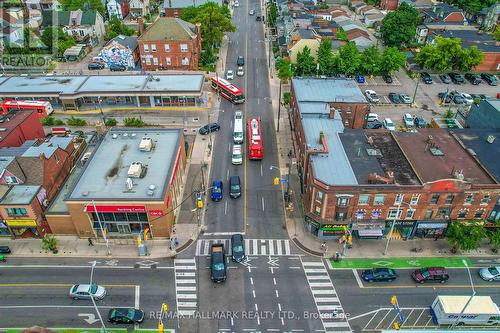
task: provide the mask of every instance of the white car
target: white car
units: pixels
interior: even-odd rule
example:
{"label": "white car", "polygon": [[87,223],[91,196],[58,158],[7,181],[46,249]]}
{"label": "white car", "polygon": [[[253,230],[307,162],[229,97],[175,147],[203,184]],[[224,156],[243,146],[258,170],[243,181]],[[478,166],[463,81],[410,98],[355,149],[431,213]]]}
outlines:
{"label": "white car", "polygon": [[228,70],[226,74],[226,79],[230,80],[234,79],[234,74],[233,70]]}
{"label": "white car", "polygon": [[255,13],[255,12],[252,8],[249,12],[249,15],[254,15]]}
{"label": "white car", "polygon": [[238,144],[233,146],[232,154],[232,158],[231,161],[233,165],[241,165],[243,161],[242,150],[242,146]]}
{"label": "white car", "polygon": [[234,1],[234,7],[239,7],[239,2],[238,1]]}
{"label": "white car", "polygon": [[491,266],[493,267],[484,268],[480,269],[479,274],[482,279],[488,281],[500,281],[500,266]]}
{"label": "white car", "polygon": [[414,120],[412,116],[408,113],[406,113],[403,117],[403,121],[405,126],[408,128],[412,128],[414,125]]}
{"label": "white car", "polygon": [[461,93],[460,96],[464,99],[465,103],[466,104],[470,105],[473,104],[474,101],[471,95],[466,93]]}
{"label": "white car", "polygon": [[405,94],[400,94],[400,96],[399,96],[401,100],[404,104],[411,104],[412,102],[412,101],[411,97]]}
{"label": "white car", "polygon": [[395,126],[393,122],[390,118],[385,118],[383,122],[383,126],[387,129],[393,131],[397,130],[396,129]]}
{"label": "white car", "polygon": [[380,100],[380,99],[375,91],[371,90],[366,90],[365,93],[365,95],[369,101],[370,102],[374,103],[378,103]]}
{"label": "white car", "polygon": [[243,66],[239,66],[237,70],[237,76],[244,76],[244,70]]}
{"label": "white car", "polygon": [[378,114],[376,113],[369,113],[367,117],[367,122],[372,122],[379,119],[378,116]]}
{"label": "white car", "polygon": [[104,287],[93,284],[92,285],[88,284],[78,284],[72,286],[69,293],[69,296],[75,299],[90,299],[92,294],[93,298],[101,300],[106,296],[106,290]]}

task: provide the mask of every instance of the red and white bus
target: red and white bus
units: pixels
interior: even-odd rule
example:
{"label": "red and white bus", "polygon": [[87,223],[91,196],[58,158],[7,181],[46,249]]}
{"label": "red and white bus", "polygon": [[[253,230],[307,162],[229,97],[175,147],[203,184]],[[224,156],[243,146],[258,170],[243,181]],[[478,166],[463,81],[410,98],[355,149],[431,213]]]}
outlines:
{"label": "red and white bus", "polygon": [[245,96],[242,90],[235,86],[231,83],[223,78],[217,77],[211,77],[211,83],[212,89],[216,90],[219,94],[228,100],[235,104],[240,104],[245,102]]}
{"label": "red and white bus", "polygon": [[40,117],[49,115],[53,112],[53,108],[50,103],[51,102],[46,101],[22,100],[16,100],[11,99],[2,101],[1,108],[1,114],[4,115],[8,114],[11,111],[34,110],[36,110]]}
{"label": "red and white bus", "polygon": [[256,118],[252,118],[248,120],[248,155],[250,160],[263,160],[263,146],[261,125],[261,121],[260,117]]}

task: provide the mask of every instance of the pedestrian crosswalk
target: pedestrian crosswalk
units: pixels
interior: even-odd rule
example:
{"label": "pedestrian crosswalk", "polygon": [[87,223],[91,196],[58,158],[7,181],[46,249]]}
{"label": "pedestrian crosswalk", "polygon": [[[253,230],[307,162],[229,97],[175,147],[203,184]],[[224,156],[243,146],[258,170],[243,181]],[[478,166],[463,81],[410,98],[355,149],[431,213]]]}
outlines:
{"label": "pedestrian crosswalk", "polygon": [[318,311],[320,315],[325,332],[351,332],[350,326],[330,277],[326,268],[322,260],[311,261],[311,257],[307,257],[306,261],[301,258],[301,262]]}
{"label": "pedestrian crosswalk", "polygon": [[[284,256],[291,255],[290,241],[286,239],[245,239],[245,254],[251,256],[267,255],[276,256]],[[197,241],[196,254],[198,256],[205,256],[210,255],[210,248],[212,244],[219,243],[225,244],[224,245],[227,256],[232,254],[231,248],[230,239],[201,239]]]}
{"label": "pedestrian crosswalk", "polygon": [[196,272],[196,262],[194,258],[190,259],[175,259],[174,262],[175,280],[176,294],[177,312],[179,316],[193,316],[197,308],[197,295]]}

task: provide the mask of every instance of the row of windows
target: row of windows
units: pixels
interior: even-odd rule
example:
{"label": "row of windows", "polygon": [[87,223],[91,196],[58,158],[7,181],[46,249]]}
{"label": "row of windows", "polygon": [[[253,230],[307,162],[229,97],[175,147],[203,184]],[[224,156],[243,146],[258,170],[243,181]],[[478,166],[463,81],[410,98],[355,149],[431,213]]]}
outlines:
{"label": "row of windows", "polygon": [[148,217],[146,213],[99,213],[99,219],[96,213],[92,213],[92,220],[95,222],[142,222],[148,222]]}
{"label": "row of windows", "polygon": [[24,208],[6,208],[8,216],[14,217],[23,216],[28,216],[28,213],[26,209]]}
{"label": "row of windows", "polygon": [[[180,51],[183,52],[188,52],[188,44],[180,44]],[[170,52],[171,50],[170,45],[168,44],[164,44],[164,51],[166,52]],[[143,47],[144,52],[149,52],[150,49],[149,44],[144,44]],[[155,52],[157,51],[157,47],[156,44],[151,44],[151,52]]]}
{"label": "row of windows", "polygon": [[[146,63],[147,65],[151,65],[151,59],[153,59],[153,65],[158,65],[159,63],[159,62],[158,58],[148,58],[150,57],[146,58]],[[186,65],[185,66],[189,65],[189,59],[188,57],[184,57],[181,61],[182,65]],[[172,60],[170,57],[166,57],[165,60],[166,60],[165,65],[168,66],[172,65]]]}

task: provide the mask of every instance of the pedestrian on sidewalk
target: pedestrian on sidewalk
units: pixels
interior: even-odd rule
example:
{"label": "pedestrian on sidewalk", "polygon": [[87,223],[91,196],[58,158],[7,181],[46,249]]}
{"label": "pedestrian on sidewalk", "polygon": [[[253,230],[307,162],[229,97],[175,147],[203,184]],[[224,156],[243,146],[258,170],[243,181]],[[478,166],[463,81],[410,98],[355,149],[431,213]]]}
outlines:
{"label": "pedestrian on sidewalk", "polygon": [[322,242],[321,246],[320,246],[323,251],[324,251],[327,245],[326,246],[326,242]]}
{"label": "pedestrian on sidewalk", "polygon": [[92,239],[89,237],[88,238],[88,246],[94,246]]}

